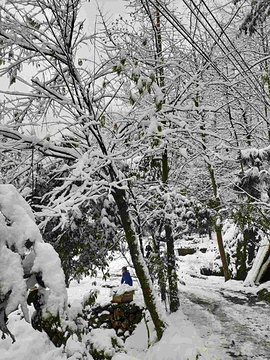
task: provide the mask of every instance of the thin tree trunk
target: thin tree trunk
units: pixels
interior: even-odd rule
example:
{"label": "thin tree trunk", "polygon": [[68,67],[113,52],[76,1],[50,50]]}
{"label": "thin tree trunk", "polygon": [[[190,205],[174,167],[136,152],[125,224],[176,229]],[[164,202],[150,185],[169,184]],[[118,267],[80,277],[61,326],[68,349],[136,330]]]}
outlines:
{"label": "thin tree trunk", "polygon": [[[167,231],[165,230],[169,237],[169,240],[166,234],[167,245],[167,249],[168,259],[173,261],[167,265],[169,288],[170,307],[171,311],[176,311],[179,307],[180,303],[174,298],[178,298],[178,294],[177,275],[175,269],[175,258],[174,261],[172,259],[174,255],[174,241],[173,241],[171,225],[170,224],[166,224]],[[163,49],[162,44],[161,21],[160,12],[158,8],[156,8],[156,13],[155,24],[150,13],[149,14],[151,20],[155,35],[156,50],[157,64],[157,74],[158,84],[162,92],[165,93],[165,80],[163,64]],[[162,154],[162,182],[166,184],[168,180],[169,169],[168,164],[168,159],[167,148],[165,148]],[[164,100],[159,104],[157,104],[157,108],[162,107]],[[162,121],[165,126],[166,120]]]}
{"label": "thin tree trunk", "polygon": [[168,277],[169,285],[170,307],[170,311],[175,313],[178,309],[180,305],[180,303],[178,295],[178,291],[176,267],[176,262],[174,248],[174,241],[173,239],[171,226],[167,225],[165,225],[165,229],[167,244],[167,265]]}
{"label": "thin tree trunk", "polygon": [[[170,311],[173,312],[177,311],[180,305],[178,294],[178,288],[176,268],[176,264],[174,246],[174,240],[173,238],[171,224],[165,224],[165,229],[167,248],[167,270],[168,274],[169,292],[170,307]],[[165,149],[162,155],[162,181],[165,185],[168,180],[168,175],[169,171],[168,162],[167,149]]]}
{"label": "thin tree trunk", "polygon": [[[217,218],[216,220],[215,229],[218,246],[223,268],[225,281],[229,280],[230,278],[230,273],[228,267],[227,260],[224,248],[223,240],[222,235],[222,224],[217,224]],[[214,174],[214,171],[210,163],[206,163],[209,171],[214,195],[216,203],[216,208],[217,212],[220,207],[220,200],[217,193],[217,186]]]}
{"label": "thin tree trunk", "polygon": [[242,115],[243,121],[246,126],[247,139],[246,142],[248,146],[251,146],[251,135],[249,131],[251,129],[249,129],[250,127],[248,123],[246,111],[247,110],[243,109],[243,113]]}
{"label": "thin tree trunk", "polygon": [[143,243],[143,239],[142,238],[141,231],[138,236],[139,237],[140,249],[143,257],[145,257],[144,252]]}
{"label": "thin tree trunk", "polygon": [[158,282],[160,290],[161,296],[161,301],[164,302],[166,310],[167,312],[167,304],[166,285],[166,278],[164,268],[164,264],[162,261],[160,254],[160,241],[156,239],[154,234],[152,234],[153,244],[153,249],[155,254],[157,265],[157,270]]}
{"label": "thin tree trunk", "polygon": [[228,267],[227,262],[226,256],[223,244],[222,233],[222,226],[216,226],[216,234],[218,246],[223,268],[225,281],[227,281],[230,279],[230,275]]}
{"label": "thin tree trunk", "polygon": [[[230,279],[230,275],[227,262],[222,236],[222,224],[217,224],[217,217],[215,227],[216,237],[217,241],[223,269],[225,281],[229,280]],[[220,200],[218,196],[217,185],[215,177],[214,171],[210,162],[206,161],[207,168],[209,172],[211,184],[212,184],[213,193],[216,204],[216,211],[218,211],[220,207]],[[204,124],[200,126],[201,132],[202,130],[201,135],[203,142],[203,150],[206,151],[207,149],[206,145],[205,132],[204,133],[205,128]],[[199,98],[198,93],[194,99],[195,107],[199,107]]]}
{"label": "thin tree trunk", "polygon": [[134,268],[142,289],[145,303],[148,310],[149,310],[152,320],[154,324],[158,340],[160,340],[166,327],[166,323],[161,317],[161,315],[158,311],[158,306],[156,302],[152,287],[152,283],[149,275],[142,255],[140,249],[139,245],[130,216],[125,196],[125,190],[121,189],[114,189],[113,195],[117,205],[122,224],[125,234]]}
{"label": "thin tree trunk", "polygon": [[[170,311],[173,312],[177,311],[180,305],[178,294],[178,288],[176,268],[176,264],[174,250],[174,241],[172,233],[171,224],[165,224],[165,229],[167,248],[167,269],[169,289],[169,293]],[[157,42],[157,52],[158,58],[160,62],[159,77],[159,81],[162,92],[164,92],[165,84],[165,80],[163,67],[161,66],[162,62],[162,40],[160,22],[160,13],[158,9],[156,11]],[[162,181],[165,185],[168,181],[169,173],[168,159],[168,155],[167,148],[165,148],[162,154]],[[166,122],[164,120],[164,125]]]}

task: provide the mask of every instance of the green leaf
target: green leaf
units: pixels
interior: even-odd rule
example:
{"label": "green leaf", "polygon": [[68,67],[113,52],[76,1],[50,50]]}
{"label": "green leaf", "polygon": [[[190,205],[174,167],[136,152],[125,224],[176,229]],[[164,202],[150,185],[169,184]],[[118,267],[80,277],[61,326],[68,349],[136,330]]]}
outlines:
{"label": "green leaf", "polygon": [[103,126],[105,125],[105,115],[103,115],[100,119],[100,125]]}

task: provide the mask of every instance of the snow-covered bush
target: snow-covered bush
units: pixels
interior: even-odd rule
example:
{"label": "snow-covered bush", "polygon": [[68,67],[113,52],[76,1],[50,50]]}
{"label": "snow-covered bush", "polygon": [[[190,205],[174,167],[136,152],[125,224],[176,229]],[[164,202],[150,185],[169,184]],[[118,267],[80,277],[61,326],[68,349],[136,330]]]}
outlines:
{"label": "snow-covered bush", "polygon": [[118,338],[114,329],[93,329],[88,335],[88,341],[87,341],[90,354],[92,355],[95,360],[109,360],[113,357],[116,352],[124,349],[124,343],[119,337]]}
{"label": "snow-covered bush", "polygon": [[202,204],[194,198],[190,198],[182,194],[180,189],[174,186],[165,190],[160,186],[152,186],[148,191],[151,195],[148,202],[144,201],[146,197],[141,196],[143,201],[147,207],[148,216],[147,220],[148,228],[156,229],[160,229],[160,225],[163,221],[164,224],[169,223],[173,225],[174,233],[174,239],[176,240],[186,234],[197,233],[201,234],[208,233],[210,228],[210,212],[207,207]]}
{"label": "snow-covered bush", "polygon": [[44,239],[51,244],[58,253],[61,260],[66,280],[66,286],[73,279],[77,280],[84,276],[90,275],[95,277],[97,269],[103,270],[104,276],[109,276],[106,272],[108,261],[114,249],[117,248],[117,228],[115,215],[117,212],[113,206],[105,197],[99,199],[95,202],[89,200],[89,205],[77,207],[75,204],[73,209],[65,213],[66,219],[63,226],[59,226],[61,220],[57,217],[50,220],[44,230]]}
{"label": "snow-covered bush", "polygon": [[240,280],[244,280],[246,277],[248,272],[251,268],[258,249],[261,238],[264,236],[262,232],[254,227],[250,228],[246,227],[243,229],[236,223],[231,219],[229,219],[224,222],[223,229],[223,238],[224,244],[228,258],[229,267],[232,278]]}
{"label": "snow-covered bush", "polygon": [[40,302],[36,303],[40,317],[47,320],[53,318],[64,317],[66,309],[67,297],[64,275],[59,257],[51,245],[45,243],[35,222],[34,215],[30,207],[13,185],[6,184],[0,186],[0,327],[3,332],[12,336],[7,328],[5,323],[9,314],[21,306],[26,321],[29,321],[27,303],[28,289],[35,287],[38,293]]}
{"label": "snow-covered bush", "polygon": [[231,272],[234,278],[244,280],[252,266],[261,241],[264,237],[268,238],[270,225],[269,216],[270,183],[269,160],[269,147],[259,149],[250,147],[246,149],[241,150],[241,156],[242,168],[235,181],[234,190],[238,198],[237,204],[231,213],[232,221],[227,221],[223,228],[224,234],[224,241],[229,258]]}
{"label": "snow-covered bush", "polygon": [[[82,183],[79,168],[83,166],[83,161],[81,161],[70,176],[77,179],[76,183],[66,189],[64,185],[64,181],[68,176],[66,165],[62,163],[48,166],[39,166],[36,176],[35,186],[31,195],[31,204],[34,209],[36,208],[38,213],[39,228],[45,241],[53,246],[60,258],[65,277],[66,284],[68,287],[71,280],[79,280],[84,276],[95,276],[98,269],[103,271],[104,277],[108,275],[107,270],[108,262],[114,249],[117,248],[117,232],[118,230],[115,203],[108,199],[106,192],[94,199],[89,198],[86,202],[82,204],[78,196]],[[64,201],[62,198],[62,191],[67,192],[68,200]],[[52,204],[55,200],[59,205],[55,210]],[[56,191],[57,195],[52,193]]]}
{"label": "snow-covered bush", "polygon": [[75,333],[70,336],[67,341],[65,346],[65,350],[68,359],[84,360],[88,360],[92,359],[97,360],[111,360],[115,353],[125,351],[124,347],[124,343],[116,334],[115,329],[94,329],[87,334],[82,334],[79,338]]}
{"label": "snow-covered bush", "polygon": [[[94,328],[90,325],[93,319],[92,308],[93,303],[89,304],[88,298],[92,298],[92,292],[90,292],[81,302],[77,301],[71,304],[69,310],[69,321],[64,322],[67,327],[68,338],[65,347],[65,351],[69,359],[87,359],[102,360],[111,359],[116,352],[124,350],[124,342],[117,334],[115,329],[111,328],[110,329],[103,327],[99,323],[100,328]],[[111,316],[109,311],[103,310],[102,312],[99,305],[95,304],[96,308],[101,311],[94,321],[98,321],[102,322],[102,316],[105,323],[108,321]],[[106,305],[111,307],[114,305],[110,304]]]}
{"label": "snow-covered bush", "polygon": [[270,226],[269,215],[270,189],[269,152],[269,147],[260,149],[250,148],[241,151],[241,160],[244,166],[242,171],[236,177],[234,189],[238,197],[240,205],[234,212],[233,216],[235,221],[242,229],[254,226],[267,232]]}
{"label": "snow-covered bush", "polygon": [[90,306],[94,304],[98,294],[99,293],[98,290],[94,289],[90,289],[88,293],[84,295],[83,300],[83,304],[82,302],[84,309],[86,306]]}
{"label": "snow-covered bush", "polygon": [[68,359],[82,359],[86,357],[85,350],[85,344],[79,341],[77,335],[75,334],[71,336],[70,336],[66,343],[65,350]]}

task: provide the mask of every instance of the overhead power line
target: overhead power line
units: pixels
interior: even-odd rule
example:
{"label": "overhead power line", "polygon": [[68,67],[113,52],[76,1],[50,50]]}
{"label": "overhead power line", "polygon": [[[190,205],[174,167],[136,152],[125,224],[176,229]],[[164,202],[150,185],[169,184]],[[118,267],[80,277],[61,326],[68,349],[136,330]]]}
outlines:
{"label": "overhead power line", "polygon": [[[222,31],[220,35],[219,36],[213,27],[212,27],[210,23],[208,23],[208,24],[214,33],[218,38],[218,39],[217,43],[219,47],[219,41],[223,45],[228,52],[226,53],[223,49],[222,51],[226,54],[233,65],[235,66],[235,64],[232,60],[231,57],[233,58],[240,67],[242,71],[246,74],[250,73],[253,78],[258,84],[260,86],[261,86],[260,82],[246,62],[245,60],[239,51],[231,40],[227,34],[225,29],[222,27],[220,23],[216,18],[211,10],[205,2],[204,0],[201,0],[201,2],[205,7],[209,13],[221,30]],[[229,42],[233,49],[239,57],[241,61],[240,62],[237,58],[230,50],[227,46],[222,39],[222,35],[224,35]],[[265,96],[250,77],[246,78],[251,82],[255,89],[260,95],[261,96]],[[207,23],[207,20],[205,16],[200,10],[196,4],[194,0],[190,0],[194,5],[200,14],[205,20]],[[202,22],[201,22],[204,27],[211,37],[216,41],[215,39],[210,32],[205,26]],[[183,0],[187,6],[186,1],[187,0]]]}
{"label": "overhead power line", "polygon": [[[163,16],[183,37],[207,62],[224,80],[228,82],[229,86],[230,80],[227,75],[225,75],[222,71],[211,59],[205,52],[194,40],[190,34],[186,29],[180,22],[178,18],[168,9],[166,5],[162,4],[159,0],[147,0],[153,7],[159,11]],[[248,104],[253,108],[256,113],[268,123],[269,123],[268,119],[251,103]],[[232,86],[232,90],[240,97],[245,100],[246,100],[242,93],[238,90]],[[213,36],[210,32],[209,29],[205,28],[208,34],[213,38]],[[195,17],[199,20],[198,16],[194,14]],[[226,32],[221,26],[223,33]],[[254,87],[254,83],[252,81],[252,87]],[[237,62],[239,66],[239,62],[237,58]],[[214,39],[217,44],[217,41],[214,37]],[[257,86],[255,89],[258,92]],[[263,96],[261,93],[260,91],[260,95]],[[228,54],[225,52],[226,56]],[[246,73],[246,69],[244,72]],[[238,8],[237,11],[238,13]],[[224,47],[224,42],[223,45]]]}
{"label": "overhead power line", "polygon": [[[221,71],[218,67],[205,52],[204,50],[200,48],[194,40],[186,29],[180,22],[167,8],[167,7],[156,0],[146,0],[150,3],[158,10],[160,10],[163,16],[184,38],[204,59],[209,63],[224,80],[229,81],[228,77]],[[161,11],[162,8],[163,11]]]}

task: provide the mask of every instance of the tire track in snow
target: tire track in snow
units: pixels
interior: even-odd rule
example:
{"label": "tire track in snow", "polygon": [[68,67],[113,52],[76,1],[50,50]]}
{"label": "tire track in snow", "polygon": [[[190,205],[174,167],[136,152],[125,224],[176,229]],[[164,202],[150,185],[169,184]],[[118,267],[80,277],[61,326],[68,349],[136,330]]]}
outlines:
{"label": "tire track in snow", "polygon": [[250,360],[254,359],[259,360],[270,360],[270,306],[263,302],[256,302],[255,296],[236,291],[218,290],[214,288],[207,288],[207,291],[196,291],[196,287],[194,287],[194,293],[191,288],[181,287],[181,305],[184,313],[195,326],[201,336],[204,340],[206,348],[219,349],[215,357],[205,357],[208,359],[216,359],[225,360],[229,359]]}

